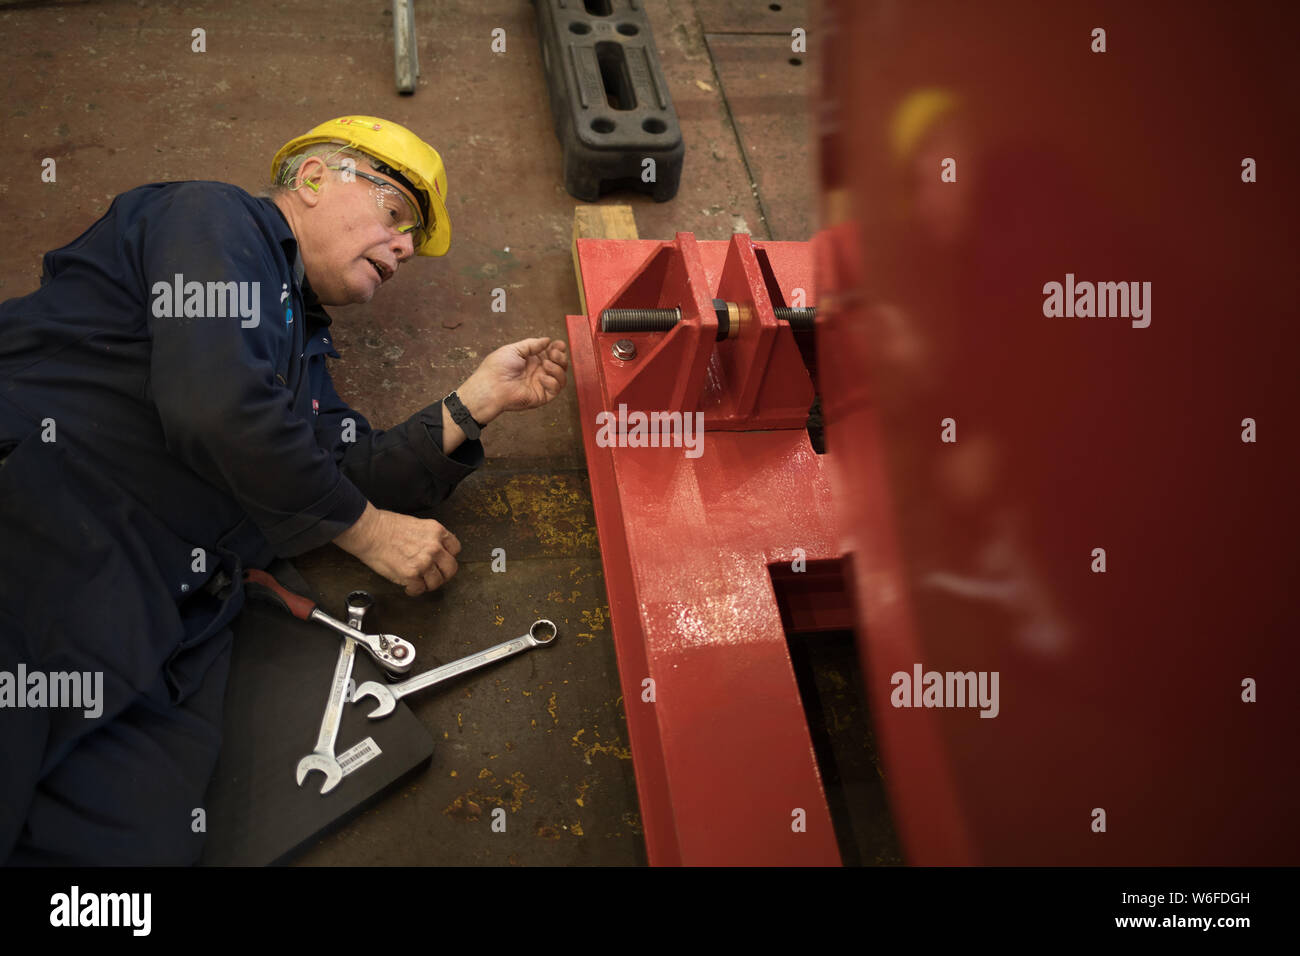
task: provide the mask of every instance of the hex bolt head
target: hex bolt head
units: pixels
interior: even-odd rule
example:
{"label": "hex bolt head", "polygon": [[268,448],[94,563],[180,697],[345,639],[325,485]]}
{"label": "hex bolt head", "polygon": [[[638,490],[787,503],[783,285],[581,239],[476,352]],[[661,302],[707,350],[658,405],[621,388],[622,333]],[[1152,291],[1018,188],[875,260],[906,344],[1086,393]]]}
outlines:
{"label": "hex bolt head", "polygon": [[616,341],[612,347],[612,354],[617,358],[623,361],[630,361],[636,357],[636,350],[634,342],[629,339],[621,339]]}

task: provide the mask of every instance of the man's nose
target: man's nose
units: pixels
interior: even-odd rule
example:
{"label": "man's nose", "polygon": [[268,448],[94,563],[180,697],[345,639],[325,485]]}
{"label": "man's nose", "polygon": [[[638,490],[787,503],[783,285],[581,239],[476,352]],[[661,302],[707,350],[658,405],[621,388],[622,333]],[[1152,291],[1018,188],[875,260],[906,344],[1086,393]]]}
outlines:
{"label": "man's nose", "polygon": [[399,264],[414,256],[414,240],[412,234],[408,233],[404,233],[394,237],[390,246],[391,251],[393,252]]}

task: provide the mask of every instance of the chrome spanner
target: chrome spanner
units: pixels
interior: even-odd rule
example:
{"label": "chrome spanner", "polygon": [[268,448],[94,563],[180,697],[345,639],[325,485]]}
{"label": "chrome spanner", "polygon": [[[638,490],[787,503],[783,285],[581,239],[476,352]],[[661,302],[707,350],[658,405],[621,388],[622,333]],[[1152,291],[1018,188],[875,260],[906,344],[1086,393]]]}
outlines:
{"label": "chrome spanner", "polygon": [[[343,771],[335,756],[335,745],[352,672],[357,643],[350,634],[345,633],[339,652],[326,706],[314,751],[300,760],[297,766],[296,779],[299,787],[312,769],[324,773],[325,780],[320,791],[322,795],[329,792],[342,780]],[[371,597],[366,591],[354,591],[348,595],[348,626],[359,633],[365,613],[374,604]]]}
{"label": "chrome spanner", "polygon": [[386,672],[400,676],[409,673],[415,660],[416,650],[412,644],[394,635],[367,635],[362,633],[359,627],[351,627],[320,611],[311,599],[285,589],[271,574],[255,569],[247,569],[244,575],[245,582],[262,587],[264,595],[301,620],[317,622],[357,641]]}
{"label": "chrome spanner", "polygon": [[528,633],[397,683],[386,685],[370,680],[358,686],[352,698],[354,703],[366,696],[374,696],[379,705],[367,716],[371,719],[379,719],[392,713],[399,698],[429,687],[498,660],[536,647],[548,645],[554,641],[558,633],[556,626],[551,620],[539,619],[532,624]]}

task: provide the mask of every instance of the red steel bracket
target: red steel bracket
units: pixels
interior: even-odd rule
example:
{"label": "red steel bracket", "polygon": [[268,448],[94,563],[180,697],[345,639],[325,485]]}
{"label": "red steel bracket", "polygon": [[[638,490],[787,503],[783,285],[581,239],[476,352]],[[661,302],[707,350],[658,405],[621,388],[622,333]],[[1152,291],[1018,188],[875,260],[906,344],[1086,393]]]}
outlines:
{"label": "red steel bracket", "polygon": [[[790,330],[774,319],[772,294],[788,299],[797,287],[813,302],[813,262],[807,243],[705,242],[680,232],[673,241],[577,240],[578,259],[590,315],[566,317],[636,779],[650,862],[657,865],[837,865],[839,853],[795,679],[769,565],[783,575],[801,555],[810,564],[840,557],[829,482],[804,430],[813,389]],[[700,456],[689,457],[684,447],[604,447],[599,440],[601,411],[616,414],[621,403],[631,412],[703,412],[705,428]],[[600,311],[605,308],[681,307],[683,319],[670,332],[599,333]],[[716,296],[749,308],[738,338],[718,343],[711,303]],[[638,355],[629,362],[614,357],[610,348],[619,337],[633,339]]]}

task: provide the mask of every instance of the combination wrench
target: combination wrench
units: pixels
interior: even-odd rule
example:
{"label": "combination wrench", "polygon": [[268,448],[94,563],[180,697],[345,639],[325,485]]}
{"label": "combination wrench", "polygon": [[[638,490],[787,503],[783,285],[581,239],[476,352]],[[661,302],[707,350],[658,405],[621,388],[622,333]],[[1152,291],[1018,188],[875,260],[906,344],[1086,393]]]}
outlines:
{"label": "combination wrench", "polygon": [[317,622],[358,642],[386,672],[400,676],[409,673],[415,660],[415,646],[395,635],[367,635],[361,632],[359,625],[355,627],[343,623],[319,610],[311,599],[285,589],[271,574],[255,569],[247,569],[244,575],[245,582],[260,587],[252,592],[268,599],[301,620]]}
{"label": "combination wrench", "polygon": [[548,645],[554,641],[558,632],[555,624],[549,620],[539,619],[532,624],[528,633],[501,643],[482,651],[391,685],[368,681],[358,686],[352,698],[354,704],[367,695],[378,700],[378,706],[367,715],[371,719],[379,719],[392,713],[399,698],[442,682],[495,661],[536,647]]}
{"label": "combination wrench", "polygon": [[[353,667],[357,643],[350,634],[345,634],[339,652],[327,702],[314,752],[300,759],[295,776],[300,787],[310,771],[317,770],[324,774],[325,780],[320,791],[322,795],[333,789],[342,780],[342,769],[335,755],[335,746]],[[365,613],[374,604],[371,597],[366,591],[354,591],[348,595],[348,626],[359,633]]]}

